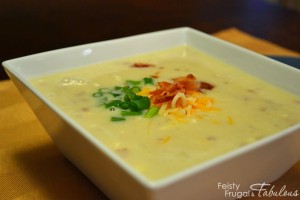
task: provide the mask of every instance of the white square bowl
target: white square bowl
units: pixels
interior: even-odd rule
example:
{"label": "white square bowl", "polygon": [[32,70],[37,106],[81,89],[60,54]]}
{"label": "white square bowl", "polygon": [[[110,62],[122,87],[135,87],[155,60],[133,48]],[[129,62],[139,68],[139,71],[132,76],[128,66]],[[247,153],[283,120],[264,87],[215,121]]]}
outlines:
{"label": "white square bowl", "polygon": [[33,55],[10,60],[3,62],[3,66],[10,77],[33,110],[40,121],[62,153],[72,162],[111,199],[150,200],[215,199],[228,199],[223,190],[217,186],[221,183],[231,183],[240,184],[240,191],[248,191],[251,185],[257,183],[268,183],[278,178],[300,159],[300,123],[294,126],[261,140],[238,149],[159,181],[150,181],[136,172],[80,126],[54,105],[30,84],[28,80],[34,77],[113,59],[159,50],[184,44],[194,47],[225,62],[243,70],[257,77],[265,80],[283,89],[300,96],[300,71],[291,67],[275,61],[250,51],[215,38],[199,31],[184,27],[124,38],[72,47]]}

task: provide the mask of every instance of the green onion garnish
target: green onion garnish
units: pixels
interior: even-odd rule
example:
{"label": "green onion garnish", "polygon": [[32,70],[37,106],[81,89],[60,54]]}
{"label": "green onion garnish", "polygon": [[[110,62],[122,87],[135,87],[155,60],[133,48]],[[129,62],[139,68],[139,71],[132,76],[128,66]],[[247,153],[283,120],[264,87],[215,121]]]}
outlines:
{"label": "green onion garnish", "polygon": [[142,110],[147,109],[150,107],[150,99],[147,97],[143,97],[145,96],[141,97],[140,99],[135,99],[130,102],[132,102],[136,104],[138,110]]}
{"label": "green onion garnish", "polygon": [[116,86],[115,85],[114,90],[121,90],[123,88],[120,86]]}
{"label": "green onion garnish", "polygon": [[119,106],[121,102],[120,100],[113,100],[110,102],[105,104],[106,109],[107,108],[114,107],[119,107]]}
{"label": "green onion garnish", "polygon": [[129,85],[139,85],[143,82],[141,81],[127,80],[126,80],[126,84]]}
{"label": "green onion garnish", "polygon": [[141,115],[142,113],[141,112],[133,111],[121,111],[121,116],[132,116]]}
{"label": "green onion garnish", "polygon": [[106,106],[104,107],[112,111],[116,111],[118,108],[121,112],[119,117],[112,117],[110,121],[124,121],[126,118],[126,116],[130,116],[141,115],[143,114],[145,110],[149,109],[145,115],[146,118],[150,118],[154,116],[158,112],[158,108],[154,107],[150,108],[151,103],[149,97],[137,95],[141,90],[141,86],[149,84],[154,84],[153,79],[147,77],[139,81],[131,80],[126,80],[125,86],[115,86],[111,88],[101,88],[91,95],[96,98],[97,98],[101,106]]}
{"label": "green onion garnish", "polygon": [[119,105],[120,108],[125,110],[130,108],[130,106],[128,102],[121,102]]}
{"label": "green onion garnish", "polygon": [[153,106],[145,113],[144,117],[147,118],[151,118],[155,116],[158,112],[159,110],[159,108],[155,106]]}
{"label": "green onion garnish", "polygon": [[143,81],[146,86],[148,84],[153,85],[154,83],[153,79],[148,77],[145,77],[143,80]]}
{"label": "green onion garnish", "polygon": [[123,117],[111,117],[111,121],[122,121],[127,120]]}
{"label": "green onion garnish", "polygon": [[127,92],[129,93],[126,93],[124,97],[124,101],[131,101],[137,98],[137,95],[131,92]]}
{"label": "green onion garnish", "polygon": [[137,86],[135,86],[131,88],[130,91],[131,92],[135,94],[141,91],[141,89]]}
{"label": "green onion garnish", "polygon": [[97,92],[96,92],[92,94],[94,98],[95,97],[99,97],[103,96],[103,93]]}

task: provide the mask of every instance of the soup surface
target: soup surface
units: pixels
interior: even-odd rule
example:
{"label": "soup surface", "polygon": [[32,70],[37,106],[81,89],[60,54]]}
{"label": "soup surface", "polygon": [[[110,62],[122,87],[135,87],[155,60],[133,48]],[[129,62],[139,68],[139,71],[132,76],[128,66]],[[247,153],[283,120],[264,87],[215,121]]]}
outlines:
{"label": "soup surface", "polygon": [[193,166],[275,133],[298,123],[300,118],[300,98],[295,96],[223,63],[189,46],[179,46],[169,49],[78,68],[72,70],[36,78],[30,81],[36,87],[64,112],[67,114],[140,173],[151,180],[157,180]]}

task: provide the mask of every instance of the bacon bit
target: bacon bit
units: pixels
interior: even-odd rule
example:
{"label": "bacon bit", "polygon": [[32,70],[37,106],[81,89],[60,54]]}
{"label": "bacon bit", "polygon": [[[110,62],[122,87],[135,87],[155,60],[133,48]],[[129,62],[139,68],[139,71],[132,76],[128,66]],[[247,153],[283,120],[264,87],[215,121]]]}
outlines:
{"label": "bacon bit", "polygon": [[203,90],[203,89],[206,90],[212,90],[215,86],[209,83],[205,82],[200,82],[200,89]]}
{"label": "bacon bit", "polygon": [[133,62],[132,67],[140,68],[153,67],[154,65],[153,64],[145,63],[134,63]]}
{"label": "bacon bit", "polygon": [[157,75],[152,75],[149,77],[156,79],[160,76]]}
{"label": "bacon bit", "polygon": [[159,71],[150,76],[152,78],[156,78],[154,79],[159,78],[160,71],[159,73]]}

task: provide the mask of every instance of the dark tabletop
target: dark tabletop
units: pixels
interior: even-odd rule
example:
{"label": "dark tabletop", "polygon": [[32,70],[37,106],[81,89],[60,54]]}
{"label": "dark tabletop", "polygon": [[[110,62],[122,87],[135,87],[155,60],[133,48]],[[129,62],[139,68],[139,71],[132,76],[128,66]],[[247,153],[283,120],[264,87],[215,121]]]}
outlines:
{"label": "dark tabletop", "polygon": [[[60,1],[44,0],[0,0],[0,22],[1,26],[0,37],[0,61],[41,52],[70,46],[111,39],[148,32],[184,26],[192,27],[207,33],[211,33],[231,27],[235,27],[250,34],[270,41],[292,50],[300,52],[300,12],[286,9],[286,8],[271,4],[264,0],[143,0],[64,0]],[[2,68],[0,70],[0,79],[6,79],[7,77]]]}

